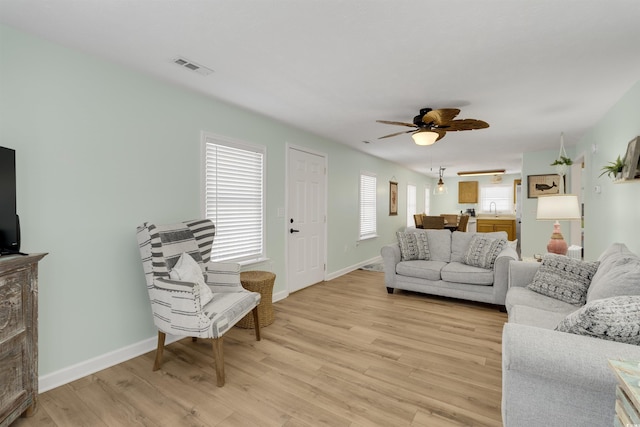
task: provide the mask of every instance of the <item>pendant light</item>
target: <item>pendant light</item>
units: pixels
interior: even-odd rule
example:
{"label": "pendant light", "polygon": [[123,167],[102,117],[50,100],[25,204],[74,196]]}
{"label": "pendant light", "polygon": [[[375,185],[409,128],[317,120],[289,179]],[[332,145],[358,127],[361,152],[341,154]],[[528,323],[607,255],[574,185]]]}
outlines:
{"label": "pendant light", "polygon": [[444,184],[443,179],[443,171],[446,169],[440,166],[439,171],[439,180],[433,192],[434,195],[439,195],[446,194],[448,193],[448,189],[446,185]]}

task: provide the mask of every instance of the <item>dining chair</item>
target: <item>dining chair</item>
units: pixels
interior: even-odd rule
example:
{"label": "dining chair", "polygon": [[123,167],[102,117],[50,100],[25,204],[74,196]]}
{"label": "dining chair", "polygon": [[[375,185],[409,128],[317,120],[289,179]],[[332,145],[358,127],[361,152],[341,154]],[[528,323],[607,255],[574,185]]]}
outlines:
{"label": "dining chair", "polygon": [[421,214],[415,214],[413,215],[416,228],[423,228],[422,219],[423,215]]}
{"label": "dining chair", "polygon": [[447,225],[455,226],[458,225],[458,215],[456,214],[441,214],[440,216],[444,218],[446,222]]}
{"label": "dining chair", "polygon": [[470,217],[470,215],[462,215],[460,218],[457,229],[459,231],[466,232],[467,230],[468,224]]}
{"label": "dining chair", "polygon": [[431,216],[423,215],[422,220],[422,222],[423,228],[428,229],[444,229],[445,221],[444,217],[440,216]]}

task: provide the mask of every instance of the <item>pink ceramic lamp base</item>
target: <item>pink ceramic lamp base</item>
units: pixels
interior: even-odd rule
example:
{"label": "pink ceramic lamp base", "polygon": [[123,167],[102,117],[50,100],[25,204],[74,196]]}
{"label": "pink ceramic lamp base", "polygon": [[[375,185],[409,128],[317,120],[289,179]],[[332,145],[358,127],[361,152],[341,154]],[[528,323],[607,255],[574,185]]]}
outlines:
{"label": "pink ceramic lamp base", "polygon": [[553,233],[549,242],[547,246],[547,252],[552,253],[563,255],[567,255],[566,254],[568,250],[568,246],[562,235],[560,231],[560,225],[558,221],[555,221]]}

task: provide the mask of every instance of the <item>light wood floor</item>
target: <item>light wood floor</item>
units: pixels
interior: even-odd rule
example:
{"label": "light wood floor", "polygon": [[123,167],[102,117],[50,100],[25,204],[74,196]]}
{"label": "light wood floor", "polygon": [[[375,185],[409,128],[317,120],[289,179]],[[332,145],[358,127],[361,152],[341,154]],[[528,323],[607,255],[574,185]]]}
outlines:
{"label": "light wood floor", "polygon": [[383,284],[383,273],[358,270],[336,279],[302,290],[275,304],[276,321],[262,330],[262,341],[256,343],[253,330],[235,328],[225,335],[226,386],[217,388],[210,341],[185,339],[167,346],[162,369],[152,373],[153,352],[144,355],[40,395],[38,413],[33,417],[16,421],[15,427],[40,426],[321,426],[501,426],[501,331],[506,318],[496,307],[399,291],[389,296]]}

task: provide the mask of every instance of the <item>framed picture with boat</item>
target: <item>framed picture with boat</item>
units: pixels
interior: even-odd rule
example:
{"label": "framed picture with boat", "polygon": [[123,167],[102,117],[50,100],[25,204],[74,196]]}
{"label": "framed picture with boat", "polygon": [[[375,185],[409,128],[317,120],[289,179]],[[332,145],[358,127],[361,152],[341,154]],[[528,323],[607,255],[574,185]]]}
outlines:
{"label": "framed picture with boat", "polygon": [[528,175],[527,180],[528,198],[536,198],[542,195],[551,195],[560,193],[561,181],[562,178],[562,188],[564,188],[564,177],[557,174],[547,174],[543,175]]}

